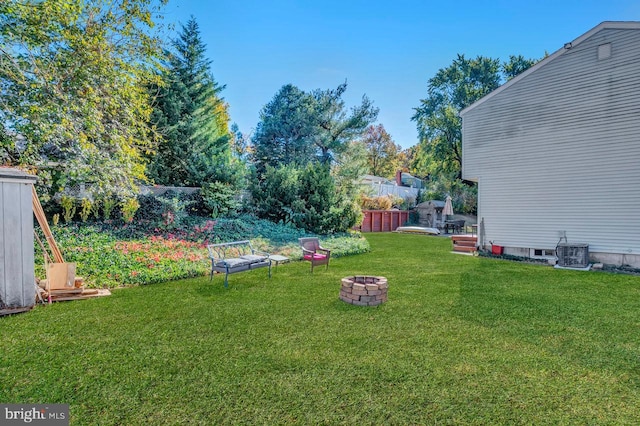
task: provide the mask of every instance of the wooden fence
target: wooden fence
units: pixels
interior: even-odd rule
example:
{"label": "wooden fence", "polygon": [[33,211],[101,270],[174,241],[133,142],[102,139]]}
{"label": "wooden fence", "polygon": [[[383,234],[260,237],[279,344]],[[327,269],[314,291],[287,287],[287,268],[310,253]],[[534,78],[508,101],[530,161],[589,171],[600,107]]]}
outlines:
{"label": "wooden fence", "polygon": [[360,227],[361,232],[389,232],[394,231],[408,221],[409,213],[408,211],[391,210],[363,210],[364,218],[361,226]]}

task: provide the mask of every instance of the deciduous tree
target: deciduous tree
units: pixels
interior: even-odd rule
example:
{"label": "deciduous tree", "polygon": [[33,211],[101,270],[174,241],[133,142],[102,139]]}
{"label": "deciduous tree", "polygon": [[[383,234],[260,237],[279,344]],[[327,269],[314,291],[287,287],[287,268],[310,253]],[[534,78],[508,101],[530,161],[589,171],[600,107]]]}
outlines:
{"label": "deciduous tree", "polygon": [[537,63],[539,61],[532,59],[528,59],[520,55],[516,56],[510,54],[509,61],[502,64],[502,68],[504,76],[508,80],[509,80],[525,71]]}
{"label": "deciduous tree", "polygon": [[459,112],[497,88],[506,80],[525,70],[537,61],[525,59],[521,56],[511,56],[509,62],[502,64],[496,59],[479,56],[474,59],[468,59],[459,54],[450,66],[439,70],[434,77],[429,80],[427,97],[421,100],[412,119],[416,122],[422,147],[423,161],[429,168],[424,174],[454,173],[460,177],[462,160],[461,141],[461,122]]}
{"label": "deciduous tree", "polygon": [[391,136],[386,130],[382,124],[376,126],[370,125],[364,134],[363,141],[367,150],[367,158],[369,167],[369,171],[372,175],[390,178],[392,178],[397,170],[400,166],[400,157],[401,147],[394,142]]}
{"label": "deciduous tree", "polygon": [[[150,71],[160,56],[160,41],[155,33],[156,25],[152,18],[156,8],[147,0],[111,1],[103,0],[49,0],[42,2],[0,1],[0,120],[3,132],[0,158],[6,164],[35,167],[48,160],[63,165],[56,187],[89,181],[94,192],[130,195],[136,191],[136,179],[144,178],[142,151],[148,147],[150,140],[147,126],[150,112],[148,95],[143,86],[152,78]],[[164,0],[152,4],[162,6]]]}

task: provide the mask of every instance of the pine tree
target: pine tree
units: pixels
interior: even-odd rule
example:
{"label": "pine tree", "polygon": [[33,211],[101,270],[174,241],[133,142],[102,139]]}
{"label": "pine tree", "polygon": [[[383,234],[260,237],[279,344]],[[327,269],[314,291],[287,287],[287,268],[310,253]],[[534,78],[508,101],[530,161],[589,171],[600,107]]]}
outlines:
{"label": "pine tree", "polygon": [[368,125],[376,119],[378,111],[367,97],[363,96],[361,104],[348,111],[342,97],[347,87],[346,81],[335,89],[324,90],[318,89],[311,92],[306,92],[290,84],[283,86],[270,102],[261,110],[259,123],[251,140],[255,149],[253,161],[258,173],[262,175],[267,165],[274,167],[282,165],[294,164],[303,167],[310,162],[332,163],[338,155],[347,149],[350,142],[361,137]]}
{"label": "pine tree", "polygon": [[207,182],[232,182],[237,174],[231,164],[232,160],[230,145],[231,135],[228,126],[228,106],[220,96],[220,92],[225,88],[216,82],[211,73],[211,61],[205,57],[206,46],[201,39],[198,24],[192,16],[172,43],[173,51],[167,52],[168,62],[163,78],[164,86],[152,88],[157,92],[152,118],[157,130],[162,137],[148,167],[148,176],[158,184],[182,186],[201,186]]}

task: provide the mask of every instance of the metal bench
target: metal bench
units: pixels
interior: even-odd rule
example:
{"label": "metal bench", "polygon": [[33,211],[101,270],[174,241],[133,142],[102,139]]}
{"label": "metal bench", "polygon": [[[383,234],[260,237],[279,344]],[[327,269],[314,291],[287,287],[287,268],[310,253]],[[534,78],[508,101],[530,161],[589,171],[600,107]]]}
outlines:
{"label": "metal bench", "polygon": [[264,267],[269,267],[268,277],[271,278],[271,267],[272,261],[269,253],[259,251],[254,249],[249,240],[238,241],[208,245],[207,247],[211,261],[211,267],[210,280],[213,279],[214,272],[225,273],[224,287],[228,289],[228,275],[241,272],[248,271]]}

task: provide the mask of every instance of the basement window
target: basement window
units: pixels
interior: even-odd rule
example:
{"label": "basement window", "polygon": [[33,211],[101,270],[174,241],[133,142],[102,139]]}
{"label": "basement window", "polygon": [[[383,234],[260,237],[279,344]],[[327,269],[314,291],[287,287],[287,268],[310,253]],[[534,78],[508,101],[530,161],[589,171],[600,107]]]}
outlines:
{"label": "basement window", "polygon": [[598,46],[598,60],[602,60],[607,59],[611,57],[611,43],[607,43]]}
{"label": "basement window", "polygon": [[533,258],[555,258],[555,250],[553,249],[531,249],[530,252],[530,257]]}

